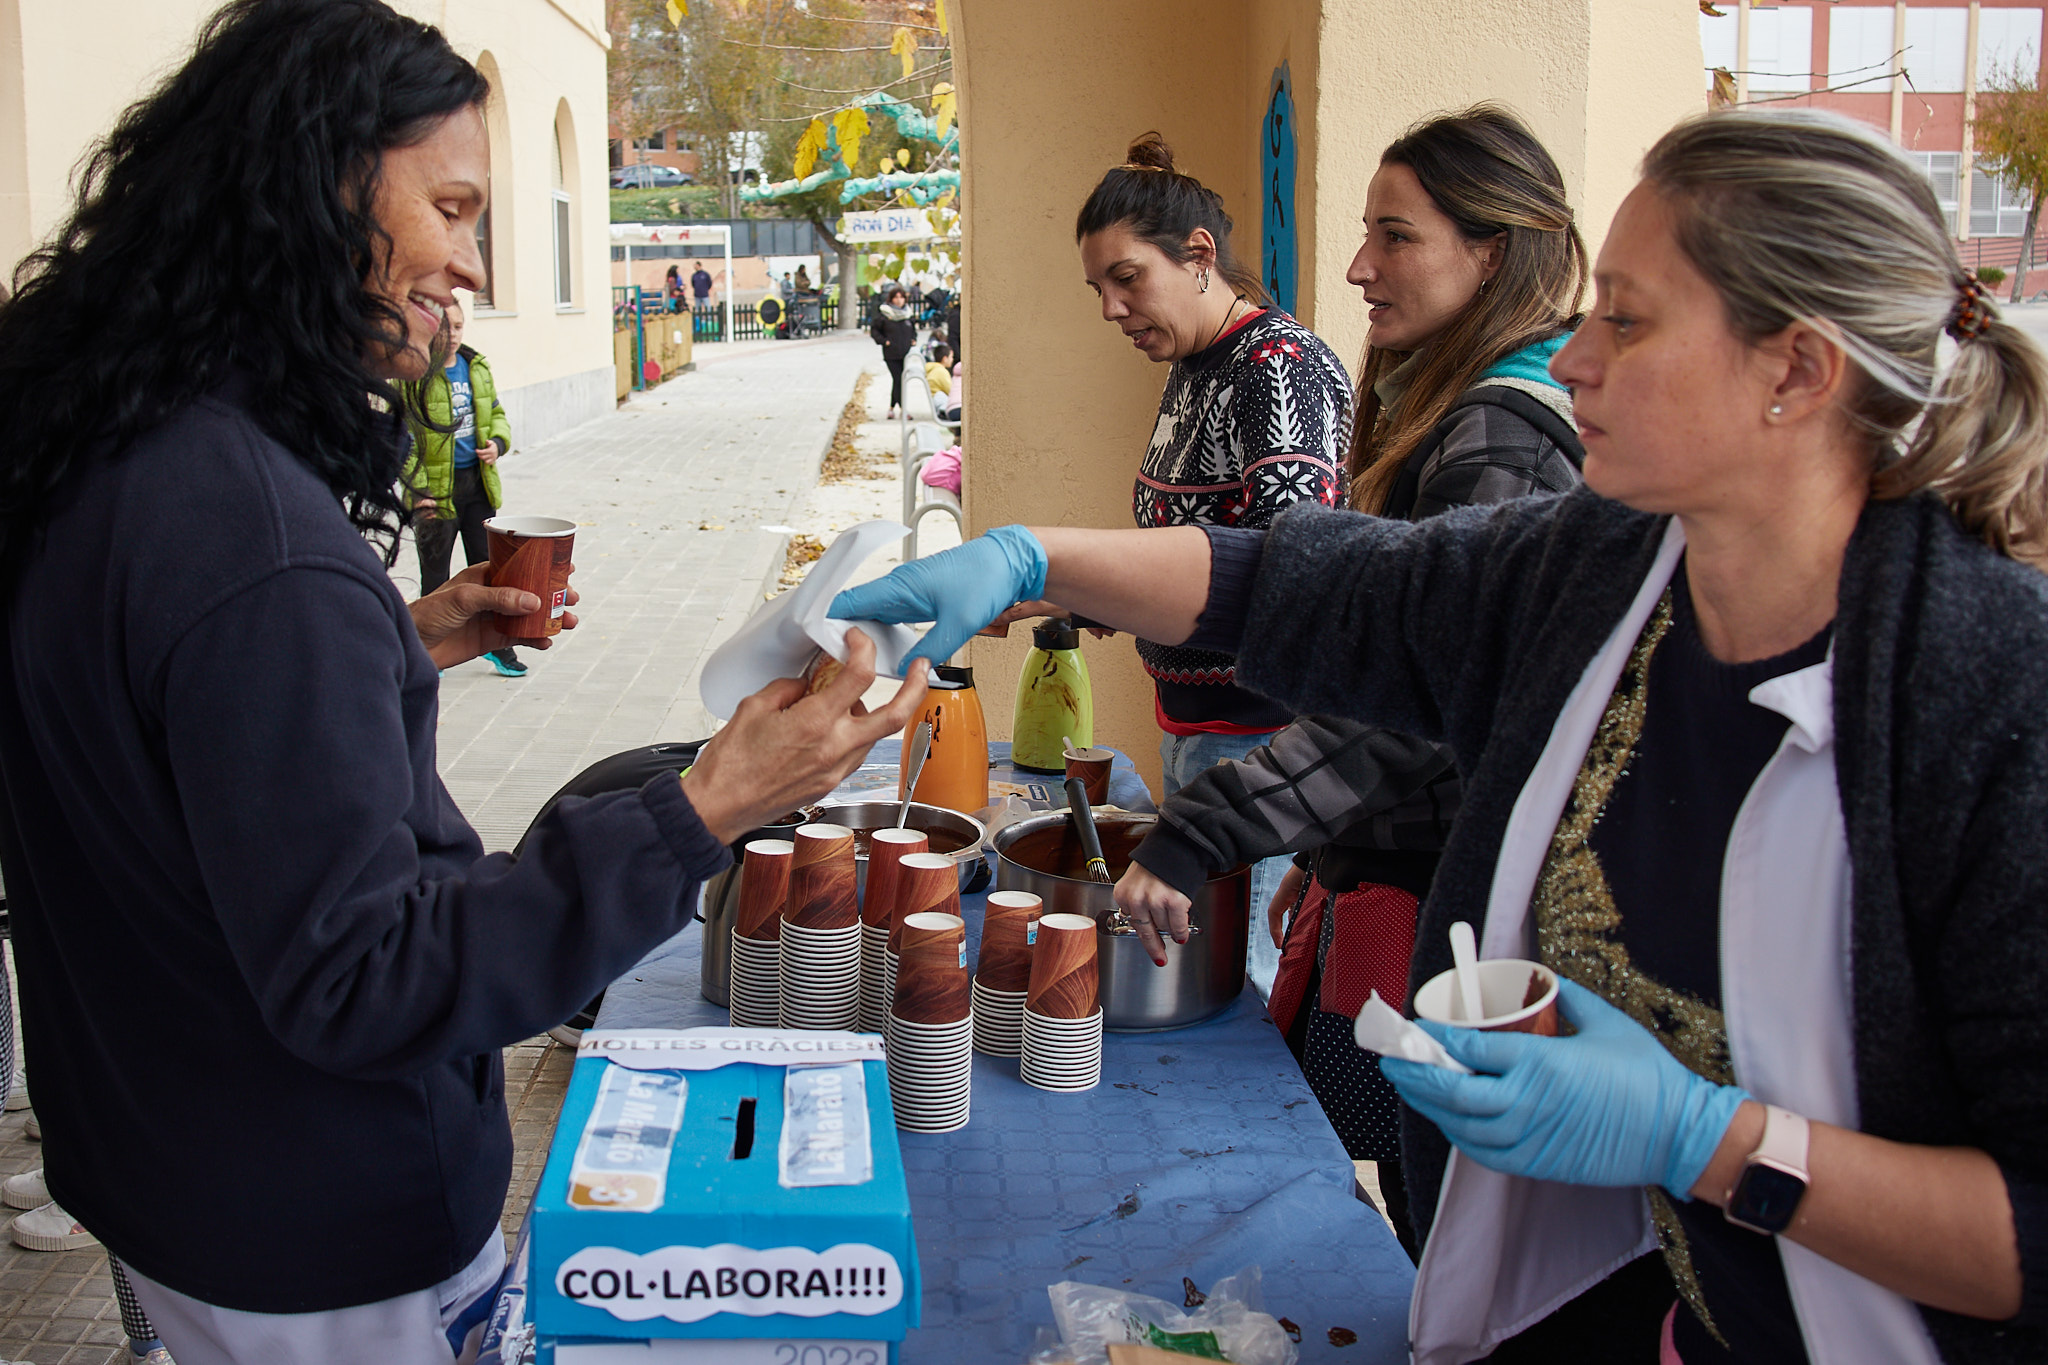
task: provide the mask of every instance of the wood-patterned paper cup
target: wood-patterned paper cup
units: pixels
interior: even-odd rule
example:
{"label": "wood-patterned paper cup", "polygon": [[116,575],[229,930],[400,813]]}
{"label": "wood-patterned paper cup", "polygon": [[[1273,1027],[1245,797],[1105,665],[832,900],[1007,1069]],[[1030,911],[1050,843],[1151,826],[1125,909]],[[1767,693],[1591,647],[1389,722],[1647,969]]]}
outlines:
{"label": "wood-patterned paper cup", "polygon": [[539,610],[519,616],[499,614],[500,630],[514,639],[530,639],[559,634],[566,609],[576,523],[559,518],[527,516],[499,516],[486,519],[491,586],[519,588],[534,594],[542,601]]}
{"label": "wood-patterned paper cup", "polygon": [[891,912],[891,929],[887,952],[900,955],[904,923],[909,915],[928,912],[957,915],[960,907],[958,870],[950,857],[927,852],[904,855],[899,864],[900,883]]}
{"label": "wood-patterned paper cup", "polygon": [[1065,777],[1078,778],[1082,781],[1091,807],[1105,805],[1109,799],[1109,789],[1115,751],[1102,747],[1063,749]]}
{"label": "wood-patterned paper cup", "polygon": [[1093,918],[1071,914],[1054,914],[1041,917],[1028,988],[1027,1009],[1053,1019],[1084,1019],[1096,1013],[1099,1002],[1097,926]]}
{"label": "wood-patterned paper cup", "polygon": [[849,928],[860,923],[853,830],[833,824],[807,824],[795,830],[793,856],[783,917],[788,923],[817,930]]}
{"label": "wood-patterned paper cup", "polygon": [[970,1013],[969,972],[965,959],[964,921],[956,915],[923,911],[906,917],[891,1010],[899,1020],[923,1024],[951,1024],[968,1018]]}
{"label": "wood-patterned paper cup", "polygon": [[987,989],[1010,992],[1028,991],[1035,943],[1043,910],[1042,898],[1033,893],[1016,891],[992,891],[987,897],[975,978]]}
{"label": "wood-patterned paper cup", "polygon": [[922,830],[886,828],[873,831],[870,836],[866,882],[862,907],[862,923],[871,926],[891,926],[894,901],[901,883],[900,864],[902,858],[913,853],[923,853],[929,851],[929,838]]}
{"label": "wood-patterned paper cup", "polygon": [[785,901],[795,845],[787,840],[763,839],[749,842],[743,850],[740,891],[733,929],[734,935],[758,941],[777,941],[780,936],[781,912]]}

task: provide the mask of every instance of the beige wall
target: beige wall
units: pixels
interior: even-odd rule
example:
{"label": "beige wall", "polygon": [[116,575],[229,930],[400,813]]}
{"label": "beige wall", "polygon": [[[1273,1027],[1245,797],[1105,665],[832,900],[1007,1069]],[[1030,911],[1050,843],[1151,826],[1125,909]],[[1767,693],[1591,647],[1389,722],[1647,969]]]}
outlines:
{"label": "beige wall", "polygon": [[108,131],[120,112],[178,64],[191,45],[202,17],[213,8],[188,0],[95,0],[89,15],[70,0],[0,0],[0,157],[0,271],[11,275],[14,265],[62,218],[70,206],[69,180],[92,140]]}
{"label": "beige wall", "polygon": [[[441,27],[457,50],[493,75],[493,230],[496,267],[494,309],[475,313],[465,339],[489,357],[513,422],[515,444],[529,445],[614,407],[610,307],[605,68],[608,51],[601,0],[393,0],[397,8]],[[564,150],[574,217],[574,302],[566,309],[555,304],[552,207],[554,127],[561,116],[569,141]]]}
{"label": "beige wall", "polygon": [[[522,444],[611,409],[605,118],[607,37],[602,26],[602,0],[396,0],[397,8],[441,27],[459,52],[484,64],[502,91],[492,110],[495,211],[501,308],[472,319],[468,339],[490,357]],[[76,0],[0,0],[0,272],[6,272],[69,212],[71,171],[125,108],[186,58],[200,25],[220,0],[91,0],[89,23]],[[577,298],[572,310],[554,306],[550,185],[553,119],[565,103],[575,130],[573,204],[577,218]]]}
{"label": "beige wall", "polygon": [[[1356,248],[1366,185],[1384,145],[1418,118],[1490,97],[1526,116],[1558,159],[1595,246],[1650,140],[1697,107],[1700,58],[1694,13],[1663,0],[1465,0],[1421,7],[1384,0],[1129,0],[1110,7],[1087,0],[956,0],[953,19],[965,168],[965,334],[975,376],[966,437],[965,504],[974,529],[1007,523],[1128,526],[1131,490],[1165,377],[1104,323],[1079,274],[1072,218],[1102,170],[1121,161],[1130,136],[1157,127],[1175,147],[1178,164],[1223,195],[1236,222],[1239,255],[1257,259],[1258,131],[1275,66],[1290,63],[1297,110],[1299,314],[1351,364],[1362,350],[1366,318],[1343,274]],[[1085,645],[1096,686],[1098,738],[1133,754],[1157,785],[1152,692],[1124,639]],[[1029,639],[973,645],[993,735],[1007,734],[1009,693]]]}
{"label": "beige wall", "polygon": [[[1019,6],[1003,0],[961,0],[952,16],[963,147],[965,331],[972,397],[967,409],[965,507],[976,530],[1004,523],[1128,526],[1133,476],[1146,444],[1166,372],[1131,349],[1084,284],[1073,239],[1074,216],[1104,169],[1121,162],[1131,137],[1154,127],[1168,137],[1180,166],[1223,194],[1237,223],[1257,222],[1248,199],[1258,163],[1246,155],[1266,89],[1239,58],[1245,25],[1239,0],[1128,0],[1112,5],[1054,0]],[[1083,642],[1095,690],[1098,740],[1132,753],[1157,787],[1158,759],[1150,687],[1126,638]],[[976,641],[971,654],[993,737],[1007,738],[1015,682],[1030,635],[1019,629],[1008,642]]]}

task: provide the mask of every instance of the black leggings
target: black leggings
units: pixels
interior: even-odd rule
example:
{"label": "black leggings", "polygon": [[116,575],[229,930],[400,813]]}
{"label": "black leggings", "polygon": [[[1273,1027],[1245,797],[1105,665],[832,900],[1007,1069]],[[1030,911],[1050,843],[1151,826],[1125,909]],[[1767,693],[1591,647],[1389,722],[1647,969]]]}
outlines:
{"label": "black leggings", "polygon": [[900,409],[903,405],[903,379],[905,359],[901,357],[892,359],[885,357],[884,362],[891,377],[890,409]]}
{"label": "black leggings", "polygon": [[420,594],[424,596],[447,582],[454,542],[459,532],[467,563],[472,565],[489,560],[488,535],[483,523],[494,511],[482,484],[480,466],[454,468],[452,499],[456,516],[448,520],[436,515],[426,515],[414,526],[421,578]]}

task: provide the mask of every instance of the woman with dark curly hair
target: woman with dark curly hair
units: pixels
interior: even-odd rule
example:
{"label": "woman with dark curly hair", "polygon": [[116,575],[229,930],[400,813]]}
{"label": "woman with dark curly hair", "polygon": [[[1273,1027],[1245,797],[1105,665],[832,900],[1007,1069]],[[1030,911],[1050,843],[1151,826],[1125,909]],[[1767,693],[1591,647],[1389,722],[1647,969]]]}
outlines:
{"label": "woman with dark curly hair", "polygon": [[[685,777],[561,807],[535,824],[518,858],[485,852],[435,773],[437,669],[507,644],[492,612],[536,609],[531,594],[485,586],[480,565],[408,608],[386,574],[400,526],[406,419],[399,390],[446,358],[445,309],[483,277],[474,234],[489,186],[484,79],[433,30],[371,0],[234,0],[207,25],[189,62],[125,115],[88,162],[74,215],[17,272],[0,337],[0,837],[50,1193],[129,1268],[136,1295],[181,1365],[443,1365],[464,1355],[503,1271],[500,1215],[512,1158],[499,1049],[560,1021],[689,919],[697,883],[729,864],[725,845],[766,818],[828,792],[877,738],[900,729],[924,692],[918,673],[890,707],[858,713],[873,654],[858,634],[840,679],[813,697],[788,680],[749,700]],[[150,327],[110,331],[98,323],[118,307],[150,317]]]}

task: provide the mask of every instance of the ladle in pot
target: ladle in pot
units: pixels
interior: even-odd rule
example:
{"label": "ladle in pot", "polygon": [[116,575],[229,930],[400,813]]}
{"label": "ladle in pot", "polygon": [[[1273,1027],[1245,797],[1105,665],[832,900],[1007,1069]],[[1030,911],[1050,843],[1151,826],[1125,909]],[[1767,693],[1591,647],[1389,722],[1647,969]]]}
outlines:
{"label": "ladle in pot", "polygon": [[915,799],[916,786],[928,757],[933,736],[933,726],[929,720],[921,723],[913,734],[909,750],[905,758],[904,769],[906,775],[905,795],[898,812],[894,828],[905,829],[910,809]]}

